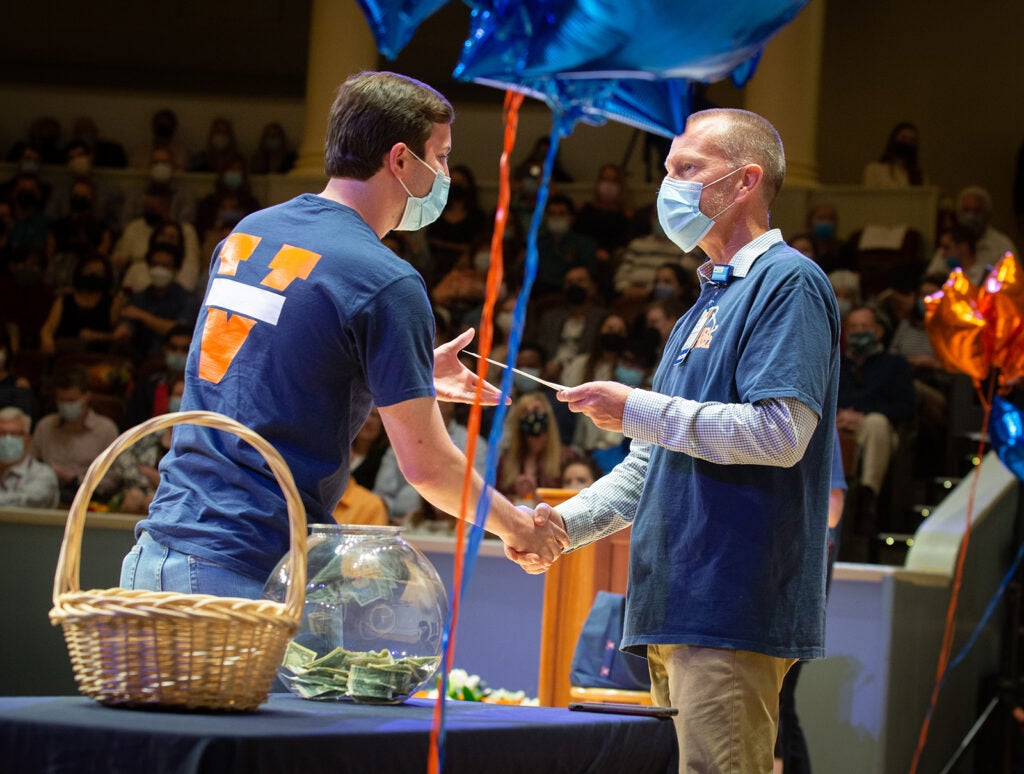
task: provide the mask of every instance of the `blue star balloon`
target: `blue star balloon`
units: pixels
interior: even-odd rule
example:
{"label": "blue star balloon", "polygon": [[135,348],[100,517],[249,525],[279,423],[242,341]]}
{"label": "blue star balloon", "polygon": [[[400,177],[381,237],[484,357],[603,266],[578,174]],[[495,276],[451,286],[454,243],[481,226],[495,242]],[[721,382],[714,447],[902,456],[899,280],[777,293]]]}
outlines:
{"label": "blue star balloon", "polygon": [[990,441],[999,458],[1008,469],[1019,478],[1024,480],[1024,421],[1020,408],[1004,398],[996,396],[993,401],[989,423],[989,431]]}
{"label": "blue star balloon", "polygon": [[377,44],[379,51],[393,61],[409,41],[420,24],[438,9],[447,4],[448,0],[357,0],[366,17]]}
{"label": "blue star balloon", "polygon": [[768,39],[794,17],[808,0],[733,0],[726,5],[700,0],[466,0],[473,9],[470,32],[454,75],[465,80],[487,79],[503,81],[555,76],[561,77],[686,79],[710,82],[734,74],[741,82],[752,73],[747,61],[758,55]]}

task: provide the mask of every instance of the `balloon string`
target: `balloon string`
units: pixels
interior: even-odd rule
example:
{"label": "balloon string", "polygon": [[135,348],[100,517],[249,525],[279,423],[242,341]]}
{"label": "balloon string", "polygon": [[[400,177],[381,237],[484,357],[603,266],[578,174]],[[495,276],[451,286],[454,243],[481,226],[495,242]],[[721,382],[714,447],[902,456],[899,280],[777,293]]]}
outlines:
{"label": "balloon string", "polygon": [[966,512],[966,523],[963,538],[958,553],[950,601],[947,610],[942,642],[939,655],[934,685],[931,693],[929,705],[922,723],[909,774],[915,774],[927,740],[930,724],[949,663],[955,632],[955,618],[973,517],[976,491],[980,476],[981,460],[986,442],[984,434],[989,424],[993,393],[999,377],[994,373],[990,379],[987,396],[982,396],[985,408],[977,454],[978,462],[972,473]]}
{"label": "balloon string", "polygon": [[[491,498],[494,475],[489,470],[477,513],[483,512],[483,519],[476,522],[482,526],[474,527],[466,552],[468,571],[464,575],[463,547],[473,476],[473,464],[481,424],[483,383],[487,375],[487,361],[481,358],[478,362],[478,374],[480,381],[477,385],[467,427],[466,469],[460,500],[460,517],[457,523],[451,613],[442,637],[442,666],[429,741],[428,774],[440,774],[443,766],[446,737],[445,728],[445,708],[450,667],[454,658],[455,635],[463,587],[471,575]],[[503,149],[499,164],[499,188],[485,297],[479,329],[479,353],[485,358],[489,356],[493,340],[493,311],[503,279],[503,240],[508,218],[510,198],[510,159],[518,129],[518,114],[525,95],[509,91],[505,95],[504,117],[505,127]],[[501,404],[507,393],[503,390]]]}

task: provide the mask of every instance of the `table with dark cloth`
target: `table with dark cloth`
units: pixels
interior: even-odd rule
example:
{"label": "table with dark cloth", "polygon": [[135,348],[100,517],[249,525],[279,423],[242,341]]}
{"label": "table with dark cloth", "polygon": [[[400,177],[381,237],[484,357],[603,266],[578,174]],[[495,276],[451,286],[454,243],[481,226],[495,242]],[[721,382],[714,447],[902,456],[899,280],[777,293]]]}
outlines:
{"label": "table with dark cloth", "polygon": [[[164,772],[259,773],[387,774],[391,772],[426,773],[434,701],[413,699],[403,705],[389,706],[305,701],[288,694],[274,694],[253,714],[192,713],[108,708],[84,697],[0,697],[0,773],[85,772],[160,774]],[[646,717],[578,712],[555,708],[510,706],[449,701],[446,711],[447,741],[443,774],[601,773],[666,774],[677,770],[676,744],[672,721]]]}

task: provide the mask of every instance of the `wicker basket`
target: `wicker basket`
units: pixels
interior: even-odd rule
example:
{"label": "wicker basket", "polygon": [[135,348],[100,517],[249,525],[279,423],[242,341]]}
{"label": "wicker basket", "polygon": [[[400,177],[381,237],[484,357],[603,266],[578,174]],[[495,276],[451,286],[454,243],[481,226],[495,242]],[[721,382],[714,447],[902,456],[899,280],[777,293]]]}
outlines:
{"label": "wicker basket", "polygon": [[[142,423],[119,436],[91,465],[71,506],[56,571],[50,621],[62,626],[79,692],[107,705],[250,712],[266,700],[287,643],[297,631],[303,609],[306,573],[306,529],[304,509],[287,464],[265,439],[232,419],[213,412],[195,411],[162,415]],[[180,423],[197,424],[231,432],[249,443],[264,457],[285,495],[290,529],[290,584],[284,602],[114,588],[81,592],[79,577],[82,532],[91,493],[121,451],[145,435]]]}

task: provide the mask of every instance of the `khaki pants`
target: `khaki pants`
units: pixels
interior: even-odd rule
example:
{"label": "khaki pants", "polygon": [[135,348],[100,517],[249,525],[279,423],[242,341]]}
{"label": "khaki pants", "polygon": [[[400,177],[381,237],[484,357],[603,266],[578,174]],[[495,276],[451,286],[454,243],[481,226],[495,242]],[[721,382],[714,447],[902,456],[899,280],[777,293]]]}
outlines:
{"label": "khaki pants", "polygon": [[679,645],[648,645],[648,659],[652,682],[651,695],[655,705],[677,707],[680,713],[674,717],[679,749],[679,774],[771,774],[773,767],[773,754],[778,728],[779,694],[785,674],[796,661],[747,651]]}
{"label": "khaki pants", "polygon": [[864,416],[856,432],[856,437],[860,460],[859,483],[868,486],[877,494],[881,491],[892,455],[897,448],[899,439],[889,419],[881,413],[871,413]]}

